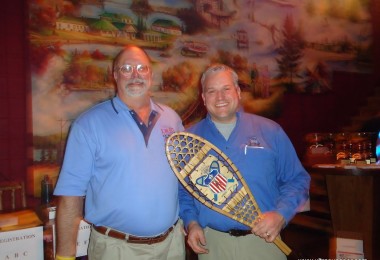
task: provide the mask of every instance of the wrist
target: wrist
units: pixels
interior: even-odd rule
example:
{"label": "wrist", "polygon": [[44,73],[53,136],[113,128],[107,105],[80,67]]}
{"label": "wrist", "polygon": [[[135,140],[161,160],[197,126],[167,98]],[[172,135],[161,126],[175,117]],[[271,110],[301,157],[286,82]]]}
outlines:
{"label": "wrist", "polygon": [[193,228],[197,226],[199,227],[199,226],[198,222],[197,222],[193,220],[194,221],[192,221],[187,225],[187,229],[188,231]]}
{"label": "wrist", "polygon": [[55,260],[74,260],[77,258],[74,256],[62,256],[56,255]]}

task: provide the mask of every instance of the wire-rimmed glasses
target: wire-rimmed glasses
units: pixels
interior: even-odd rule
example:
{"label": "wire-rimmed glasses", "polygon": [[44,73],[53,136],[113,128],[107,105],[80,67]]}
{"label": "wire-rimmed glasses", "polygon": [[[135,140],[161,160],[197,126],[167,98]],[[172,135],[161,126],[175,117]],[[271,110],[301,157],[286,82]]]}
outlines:
{"label": "wire-rimmed glasses", "polygon": [[150,68],[148,65],[144,65],[140,64],[136,65],[124,64],[119,67],[118,70],[122,75],[126,77],[130,77],[133,73],[134,69],[139,75],[144,76],[148,74],[150,70]]}

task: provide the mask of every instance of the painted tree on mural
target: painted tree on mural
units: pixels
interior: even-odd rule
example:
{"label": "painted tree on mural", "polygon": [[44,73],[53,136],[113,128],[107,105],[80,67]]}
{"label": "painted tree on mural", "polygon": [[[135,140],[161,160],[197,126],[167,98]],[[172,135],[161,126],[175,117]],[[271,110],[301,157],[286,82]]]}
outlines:
{"label": "painted tree on mural", "polygon": [[[31,11],[29,15],[29,25],[31,29],[38,30],[45,30],[54,28],[56,20],[56,13],[54,7],[50,6],[51,5],[44,3],[42,3],[38,5],[34,4],[30,4],[30,9]],[[43,32],[47,33],[46,31]]]}
{"label": "painted tree on mural", "polygon": [[314,68],[312,69],[306,68],[304,75],[305,80],[304,81],[304,90],[306,93],[310,93],[314,94],[323,93],[332,89],[329,83],[330,77],[329,71],[326,64],[322,62],[318,62]]}
{"label": "painted tree on mural", "polygon": [[210,62],[213,63],[220,63],[225,64],[229,66],[235,70],[239,77],[239,83],[241,86],[243,90],[247,87],[249,88],[248,84],[252,81],[251,80],[249,72],[251,71],[247,58],[239,54],[234,53],[232,52],[219,49],[214,56],[210,57]]}
{"label": "painted tree on mural", "polygon": [[145,18],[151,13],[153,12],[153,8],[150,5],[148,1],[149,0],[133,0],[131,4],[130,9],[135,12],[138,16],[137,27],[138,33],[137,31],[137,35],[140,39],[142,36],[142,32],[146,30]]}
{"label": "painted tree on mural", "polygon": [[301,78],[301,75],[299,73],[300,66],[303,55],[304,41],[300,32],[295,26],[293,20],[292,16],[288,15],[285,19],[282,32],[283,39],[281,45],[277,50],[280,58],[276,58],[277,63],[279,72],[276,79],[280,79],[282,83],[287,89],[289,91],[294,91],[298,84],[297,79]]}
{"label": "painted tree on mural", "polygon": [[198,80],[199,76],[195,72],[194,64],[187,61],[181,63],[169,68],[162,73],[163,86],[161,90],[166,91],[185,91],[186,88],[197,87],[194,83]]}
{"label": "painted tree on mural", "polygon": [[64,86],[65,89],[70,90],[78,89],[94,90],[99,89],[112,88],[113,82],[112,74],[110,65],[105,68],[103,68],[97,65],[97,62],[106,61],[107,57],[100,50],[96,49],[95,51],[91,52],[86,50],[82,52],[76,50],[72,53],[67,54],[67,58],[70,62],[63,73],[63,78],[62,83],[63,83],[60,87]]}

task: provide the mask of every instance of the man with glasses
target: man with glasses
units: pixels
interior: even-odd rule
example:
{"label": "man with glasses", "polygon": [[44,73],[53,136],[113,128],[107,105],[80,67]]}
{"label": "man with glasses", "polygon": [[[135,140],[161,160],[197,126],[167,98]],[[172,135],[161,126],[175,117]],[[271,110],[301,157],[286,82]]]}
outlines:
{"label": "man with glasses", "polygon": [[178,182],[170,167],[165,154],[165,140],[171,133],[183,130],[181,119],[173,110],[162,104],[155,103],[150,97],[150,90],[152,82],[152,68],[148,55],[141,49],[135,46],[127,46],[116,56],[113,66],[113,74],[117,88],[117,96],[93,107],[78,117],[71,127],[64,160],[54,194],[59,196],[57,211],[57,234],[58,242],[56,259],[75,259],[78,224],[83,217],[82,212],[85,205],[84,219],[92,224],[88,255],[91,260],[144,259],[185,259],[184,238],[181,223],[178,223]]}
{"label": "man with glasses", "polygon": [[[256,115],[245,113],[240,106],[241,93],[238,83],[238,76],[230,67],[220,64],[214,64],[204,72],[201,79],[202,91],[202,98],[208,112],[207,117],[188,129],[188,131],[202,137],[217,146],[236,166],[244,178],[263,214],[251,228],[210,209],[192,197],[184,188],[180,188],[180,213],[188,233],[188,243],[200,260],[242,259],[259,260],[285,260],[286,256],[273,242],[285,226],[304,204],[308,197],[310,177],[301,164],[289,139],[279,125],[268,119]],[[211,163],[210,172],[216,170]]]}

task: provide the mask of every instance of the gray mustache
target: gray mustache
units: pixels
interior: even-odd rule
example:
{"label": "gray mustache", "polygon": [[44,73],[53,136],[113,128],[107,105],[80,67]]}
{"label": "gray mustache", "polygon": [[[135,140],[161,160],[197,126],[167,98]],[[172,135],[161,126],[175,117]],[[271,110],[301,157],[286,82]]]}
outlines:
{"label": "gray mustache", "polygon": [[143,83],[145,83],[145,80],[138,79],[134,79],[129,81],[128,80],[128,84]]}

